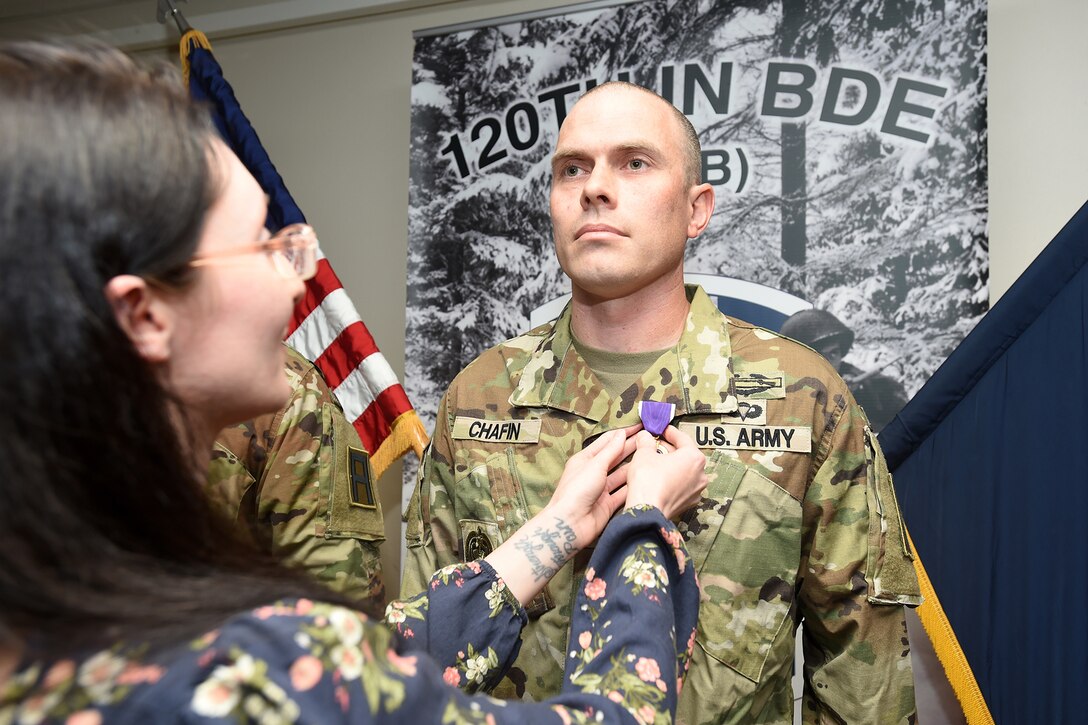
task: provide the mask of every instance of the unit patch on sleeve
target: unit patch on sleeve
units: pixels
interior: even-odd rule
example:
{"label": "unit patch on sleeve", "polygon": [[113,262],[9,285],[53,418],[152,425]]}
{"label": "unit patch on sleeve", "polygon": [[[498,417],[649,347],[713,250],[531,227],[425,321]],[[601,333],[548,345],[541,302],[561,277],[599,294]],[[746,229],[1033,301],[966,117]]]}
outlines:
{"label": "unit patch on sleeve", "polygon": [[538,443],[541,424],[541,419],[491,420],[480,419],[464,416],[457,416],[452,430],[452,438],[460,440],[472,440],[494,442],[523,443]]}
{"label": "unit patch on sleeve", "polygon": [[811,453],[811,427],[777,426],[765,426],[726,424],[680,423],[680,429],[692,437],[700,448],[715,448],[757,450],[770,450],[803,453]]}

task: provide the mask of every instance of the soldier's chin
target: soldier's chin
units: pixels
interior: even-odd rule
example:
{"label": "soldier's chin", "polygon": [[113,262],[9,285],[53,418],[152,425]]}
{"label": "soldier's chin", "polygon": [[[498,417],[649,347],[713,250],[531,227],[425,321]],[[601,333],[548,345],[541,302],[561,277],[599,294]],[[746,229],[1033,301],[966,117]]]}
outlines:
{"label": "soldier's chin", "polygon": [[572,286],[576,293],[581,292],[580,296],[587,301],[602,302],[626,297],[639,289],[641,285],[633,283],[631,275],[620,275],[609,274],[590,277],[584,277],[579,281],[572,282]]}

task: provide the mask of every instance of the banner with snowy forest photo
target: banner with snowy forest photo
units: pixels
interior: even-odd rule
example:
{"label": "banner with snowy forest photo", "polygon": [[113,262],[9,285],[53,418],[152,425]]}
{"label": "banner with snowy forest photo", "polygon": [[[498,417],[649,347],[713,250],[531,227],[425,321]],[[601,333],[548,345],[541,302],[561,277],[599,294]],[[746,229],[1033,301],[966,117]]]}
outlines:
{"label": "banner with snowy forest photo", "polygon": [[838,367],[878,429],[923,384],[987,309],[986,3],[979,0],[646,0],[619,4],[598,3],[416,35],[413,70],[406,366],[406,389],[430,429],[440,397],[453,376],[484,349],[559,314],[570,286],[553,253],[548,208],[551,152],[564,114],[586,88],[609,79],[629,80],[662,94],[691,119],[703,143],[703,180],[716,185],[716,212],[706,232],[687,246],[687,278],[701,284],[726,313],[789,334],[828,355],[846,355]]}

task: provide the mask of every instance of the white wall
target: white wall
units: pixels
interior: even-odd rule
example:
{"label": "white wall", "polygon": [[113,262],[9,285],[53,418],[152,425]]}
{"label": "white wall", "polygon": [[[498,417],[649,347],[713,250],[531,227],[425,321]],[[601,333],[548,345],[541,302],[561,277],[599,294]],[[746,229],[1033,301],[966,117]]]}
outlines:
{"label": "white wall", "polygon": [[1088,71],[1088,46],[1083,37],[1083,29],[1088,26],[1088,3],[1083,0],[990,0],[989,105],[991,302],[1000,296],[1088,198],[1088,127],[1088,95],[1082,83]]}
{"label": "white wall", "polygon": [[[569,0],[470,0],[441,4],[424,0],[410,0],[413,6],[370,4],[365,16],[303,25],[278,19],[286,28],[227,37],[212,35],[214,49],[243,106],[298,201],[316,227],[326,251],[386,357],[398,373],[403,373],[408,194],[409,111],[413,30],[569,4]],[[990,204],[991,300],[997,299],[1088,197],[1088,144],[1082,131],[1088,105],[1083,79],[1088,73],[1088,45],[1081,36],[1088,25],[1088,3],[1083,0],[990,0]],[[389,539],[399,540],[399,465],[380,481]],[[391,592],[397,589],[399,546],[386,546],[386,568]],[[181,8],[196,26],[211,0],[194,0]],[[0,16],[0,37],[20,34],[20,26]],[[265,3],[281,10],[293,3]],[[352,5],[325,1],[316,5]],[[248,11],[260,16],[260,6]]]}

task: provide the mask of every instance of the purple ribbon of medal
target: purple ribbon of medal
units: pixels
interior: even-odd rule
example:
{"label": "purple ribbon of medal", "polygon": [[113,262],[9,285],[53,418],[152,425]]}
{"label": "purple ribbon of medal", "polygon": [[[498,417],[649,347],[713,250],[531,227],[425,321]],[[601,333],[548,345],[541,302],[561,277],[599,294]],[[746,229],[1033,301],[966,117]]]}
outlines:
{"label": "purple ribbon of medal", "polygon": [[664,431],[674,416],[676,404],[651,401],[639,401],[639,416],[644,428],[655,437],[659,437]]}

